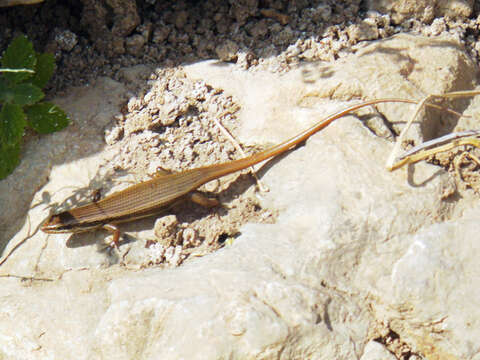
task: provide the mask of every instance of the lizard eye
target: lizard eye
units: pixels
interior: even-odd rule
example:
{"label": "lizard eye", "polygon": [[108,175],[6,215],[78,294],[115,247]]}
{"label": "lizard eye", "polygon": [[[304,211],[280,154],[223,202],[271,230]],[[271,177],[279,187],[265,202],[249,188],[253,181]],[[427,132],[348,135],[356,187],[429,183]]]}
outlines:
{"label": "lizard eye", "polygon": [[56,215],[51,215],[43,225],[42,224],[41,230],[45,232],[53,230],[57,228],[61,223],[61,221],[60,216]]}
{"label": "lizard eye", "polygon": [[48,220],[45,225],[56,225],[62,222],[59,215],[52,215]]}

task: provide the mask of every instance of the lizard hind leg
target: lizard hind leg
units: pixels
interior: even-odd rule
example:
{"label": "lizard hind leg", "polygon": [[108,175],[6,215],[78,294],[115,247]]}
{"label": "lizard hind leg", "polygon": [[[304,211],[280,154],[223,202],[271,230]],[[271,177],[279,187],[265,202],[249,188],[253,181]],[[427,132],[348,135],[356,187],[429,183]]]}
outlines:
{"label": "lizard hind leg", "polygon": [[219,201],[217,199],[213,198],[206,197],[205,195],[200,192],[196,191],[194,191],[189,194],[189,199],[193,202],[202,206],[208,208],[214,207],[219,205]]}
{"label": "lizard hind leg", "polygon": [[110,248],[116,248],[118,251],[119,247],[120,230],[114,225],[112,224],[106,224],[102,227],[106,230],[112,233],[113,237],[112,240],[109,245]]}

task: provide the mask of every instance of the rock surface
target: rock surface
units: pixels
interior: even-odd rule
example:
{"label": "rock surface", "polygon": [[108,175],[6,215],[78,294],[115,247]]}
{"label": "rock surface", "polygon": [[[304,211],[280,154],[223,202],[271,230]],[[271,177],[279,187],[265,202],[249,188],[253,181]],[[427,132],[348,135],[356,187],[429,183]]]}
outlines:
{"label": "rock surface", "polygon": [[396,358],[394,355],[387,350],[379,343],[374,341],[370,341],[365,347],[364,352],[360,360],[395,360]]}
{"label": "rock surface", "polygon": [[397,24],[409,19],[414,18],[420,19],[424,21],[431,21],[436,17],[441,17],[443,16],[455,18],[466,18],[470,16],[473,11],[474,1],[472,0],[460,1],[438,0],[402,0],[398,1],[394,0],[367,0],[367,6],[370,10],[374,10],[383,13],[389,13],[392,17],[393,22]]}
{"label": "rock surface", "polygon": [[[479,298],[480,267],[477,260],[480,250],[476,237],[480,207],[473,192],[458,193],[451,174],[436,166],[423,163],[388,174],[383,165],[394,143],[374,134],[390,131],[377,114],[370,112],[371,117],[377,116],[377,131],[362,124],[363,116],[344,117],[307,141],[305,145],[263,166],[259,173],[271,192],[256,194],[262,206],[279,212],[275,224],[246,224],[232,243],[209,255],[189,259],[180,267],[137,266],[153,230],[131,232],[136,240],[110,256],[94,246],[105,234],[76,235],[82,245],[66,248],[71,236],[38,233],[27,241],[0,267],[0,358],[160,359],[386,359],[416,354],[429,359],[478,359],[479,313],[475,299]],[[368,45],[335,65],[312,64],[281,75],[264,72],[250,73],[209,62],[185,67],[186,78],[201,78],[205,83],[232,95],[241,106],[239,137],[243,144],[277,143],[359,98],[392,97],[420,98],[431,92],[451,91],[474,87],[474,67],[460,47],[451,41],[402,36]],[[110,148],[101,139],[126,91],[121,84],[106,79],[62,104],[76,122],[61,134],[29,143],[22,166],[13,175],[19,187],[7,192],[12,183],[0,182],[2,208],[10,208],[1,223],[10,235],[2,258],[25,237],[30,223],[20,216],[30,204],[29,218],[33,229],[45,215],[48,195],[58,201],[72,197],[74,187],[87,192],[115,160]],[[432,116],[409,137],[417,141],[451,130],[449,123],[438,125]],[[387,104],[379,108],[387,122],[405,121],[414,106]],[[25,193],[21,179],[33,179],[35,192]],[[56,164],[50,173],[42,170],[52,163]],[[479,127],[471,118],[468,125]],[[21,281],[17,277],[35,278]]]}

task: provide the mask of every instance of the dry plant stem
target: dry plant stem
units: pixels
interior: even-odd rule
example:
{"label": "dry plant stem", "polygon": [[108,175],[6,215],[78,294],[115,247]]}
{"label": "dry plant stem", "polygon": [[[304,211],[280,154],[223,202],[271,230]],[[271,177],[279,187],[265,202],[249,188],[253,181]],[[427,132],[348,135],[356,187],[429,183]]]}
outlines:
{"label": "dry plant stem", "polygon": [[[478,137],[480,135],[480,131],[468,131],[468,132],[448,134],[442,137],[424,143],[416,147],[405,154],[395,163],[391,167],[390,171],[395,170],[407,164],[412,164],[421,161],[434,154],[451,150],[462,145],[469,145],[480,148],[480,139],[471,136],[471,133],[476,133]],[[437,146],[432,148],[430,147],[437,145]]]}
{"label": "dry plant stem", "polygon": [[454,162],[454,164],[455,172],[457,176],[461,181],[465,181],[461,173],[460,169],[460,165],[463,159],[468,157],[479,166],[480,166],[480,159],[474,155],[466,151],[464,151]]}
{"label": "dry plant stem", "polygon": [[429,95],[419,102],[413,115],[406,124],[396,141],[394,146],[387,161],[386,166],[389,171],[394,171],[393,167],[396,155],[400,150],[403,140],[411,125],[425,104],[433,95]]}
{"label": "dry plant stem", "polygon": [[0,72],[18,73],[23,72],[30,73],[34,74],[32,73],[36,72],[30,69],[22,68],[24,69],[14,69],[4,68],[0,68]]}
{"label": "dry plant stem", "polygon": [[24,281],[28,280],[33,281],[41,281],[50,282],[55,281],[55,279],[49,278],[34,277],[28,276],[19,275],[11,274],[0,274],[0,278],[16,278],[21,280]]}
{"label": "dry plant stem", "polygon": [[[394,164],[396,158],[396,154],[398,154],[402,143],[406,134],[414,120],[416,119],[423,106],[428,105],[433,105],[427,103],[429,100],[447,98],[458,98],[474,96],[480,94],[480,90],[470,90],[466,91],[460,91],[447,93],[439,95],[435,94],[431,94],[429,95],[419,102],[413,115],[406,124],[404,128],[400,134],[388,159],[386,165],[387,169],[390,171],[397,169],[407,163],[411,163],[407,160],[399,165],[398,163]],[[437,152],[445,151],[447,150],[440,150]],[[413,162],[421,161],[417,160]]]}
{"label": "dry plant stem", "polygon": [[[236,149],[243,157],[247,156],[240,145],[230,133],[221,123],[215,116],[214,121],[217,126],[221,131],[225,137],[229,140]],[[256,180],[257,183],[260,191],[264,192],[268,192],[269,190],[260,180],[257,175],[254,166],[251,166],[250,169],[252,174]],[[226,114],[222,114],[221,117],[222,117]]]}
{"label": "dry plant stem", "polygon": [[476,137],[480,136],[480,130],[467,130],[467,131],[452,133],[445,135],[441,137],[424,142],[421,144],[414,147],[407,151],[396,159],[400,160],[413,155],[423,150],[430,149],[442,145],[447,144],[461,138],[472,137]]}
{"label": "dry plant stem", "polygon": [[40,229],[45,219],[39,223],[36,228],[32,234],[29,234],[31,229],[30,217],[27,217],[28,221],[28,227],[27,236],[14,246],[4,258],[0,262],[0,266],[4,264],[6,261],[13,253],[15,251],[21,246],[29,239],[35,235]]}
{"label": "dry plant stem", "polygon": [[467,152],[465,152],[463,153],[467,156],[465,157],[470,157],[479,167],[480,165],[480,159],[476,156],[471,153]]}
{"label": "dry plant stem", "polygon": [[465,154],[468,152],[464,151],[459,157],[455,159],[453,163],[454,167],[454,170],[457,177],[459,179],[462,181],[464,181],[463,177],[460,171],[460,166],[461,162],[465,156]]}
{"label": "dry plant stem", "polygon": [[461,98],[473,96],[478,95],[480,94],[480,90],[463,90],[465,91],[461,91],[449,92],[444,94],[436,95],[432,95],[433,97],[444,98]]}

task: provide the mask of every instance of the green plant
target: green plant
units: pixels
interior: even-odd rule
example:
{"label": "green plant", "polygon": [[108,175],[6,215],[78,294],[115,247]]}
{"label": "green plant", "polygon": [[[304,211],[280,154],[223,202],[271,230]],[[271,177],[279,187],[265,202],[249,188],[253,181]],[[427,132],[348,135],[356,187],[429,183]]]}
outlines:
{"label": "green plant", "polygon": [[68,125],[69,119],[63,110],[52,103],[39,101],[45,97],[41,89],[45,86],[52,75],[55,67],[53,55],[46,53],[41,54],[34,51],[32,44],[24,35],[15,38],[8,47],[1,58],[0,81],[0,179],[7,177],[20,162],[20,153],[22,140],[26,125],[41,134],[51,133],[62,129]]}

